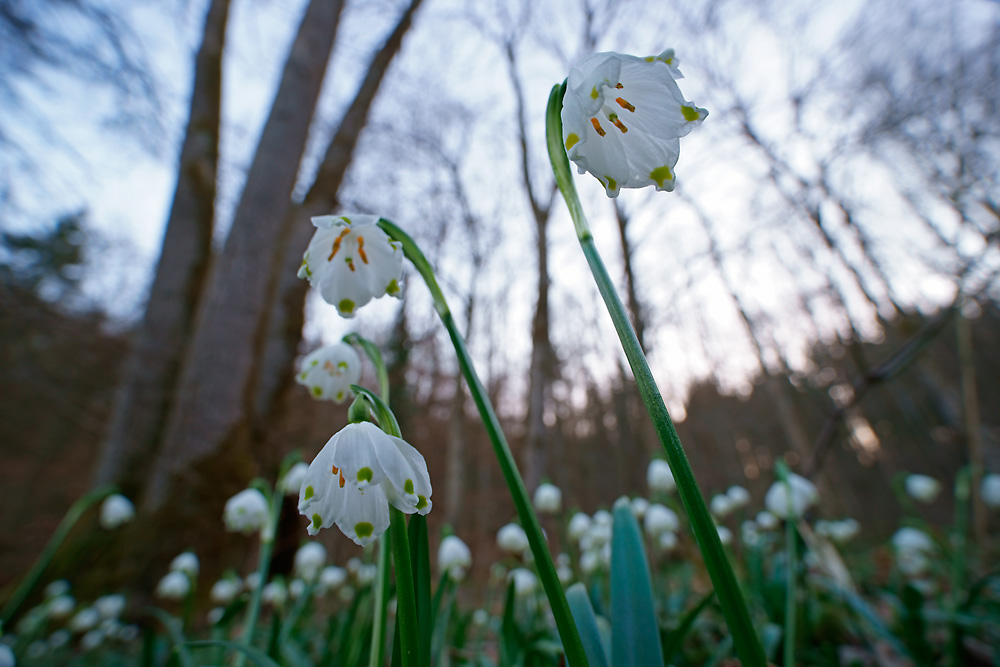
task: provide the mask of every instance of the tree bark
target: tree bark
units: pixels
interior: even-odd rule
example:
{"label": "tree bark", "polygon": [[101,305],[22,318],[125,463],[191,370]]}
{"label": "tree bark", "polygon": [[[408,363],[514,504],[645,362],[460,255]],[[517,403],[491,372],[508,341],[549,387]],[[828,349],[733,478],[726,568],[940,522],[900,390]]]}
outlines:
{"label": "tree bark", "polygon": [[150,508],[162,505],[172,476],[188,468],[196,460],[221,450],[223,444],[237,438],[251,415],[258,346],[269,303],[267,298],[280,254],[276,252],[318,97],[332,50],[343,1],[311,0],[307,7],[286,63],[268,120],[265,124],[223,252],[218,258],[211,273],[177,391],[175,405],[168,424],[165,440],[153,469],[148,498]]}
{"label": "tree bark", "polygon": [[212,0],[205,19],[202,42],[196,57],[188,125],[180,156],[179,173],[157,269],[143,320],[133,334],[132,344],[118,391],[108,433],[93,474],[94,485],[118,481],[125,493],[135,498],[140,480],[135,473],[144,470],[160,441],[171,405],[171,399],[184,351],[190,338],[211,255],[221,108],[222,57],[230,0]]}

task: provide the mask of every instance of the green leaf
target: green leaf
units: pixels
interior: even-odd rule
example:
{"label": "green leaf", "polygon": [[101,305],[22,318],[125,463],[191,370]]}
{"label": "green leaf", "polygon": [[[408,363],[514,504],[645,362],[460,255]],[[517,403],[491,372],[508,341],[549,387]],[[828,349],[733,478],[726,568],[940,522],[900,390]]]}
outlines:
{"label": "green leaf", "polygon": [[668,634],[663,646],[663,655],[669,661],[680,649],[688,633],[694,624],[701,612],[707,607],[714,597],[714,591],[707,594],[699,601],[697,605],[687,612],[676,629]]}
{"label": "green leaf", "polygon": [[203,640],[197,641],[187,642],[187,646],[198,648],[202,647],[215,646],[222,647],[239,652],[243,654],[259,667],[280,667],[280,665],[269,657],[262,651],[254,647],[245,645],[237,642],[222,640]]}
{"label": "green leaf", "polygon": [[193,663],[189,652],[186,647],[189,643],[186,640],[183,634],[181,621],[162,610],[157,608],[150,608],[146,611],[161,622],[166,629],[172,643],[173,648],[176,652],[178,659],[183,667],[192,667]]}
{"label": "green leaf", "polygon": [[614,665],[663,665],[663,658],[658,625],[656,617],[650,572],[639,526],[628,504],[620,504],[614,510],[610,582],[611,586],[612,659]]}
{"label": "green leaf", "polygon": [[430,563],[427,524],[425,516],[414,514],[410,516],[408,528],[416,603],[418,638],[418,664],[422,667],[429,667],[430,661],[433,626],[431,598]]}
{"label": "green leaf", "polygon": [[577,583],[566,589],[567,600],[579,631],[585,654],[591,667],[608,667],[609,661],[606,648],[602,642],[596,618],[585,587],[582,583]]}
{"label": "green leaf", "polygon": [[512,579],[508,584],[501,626],[500,640],[500,655],[499,666],[511,666],[520,664],[519,657],[521,647],[524,643],[522,634],[516,623],[515,614],[515,608],[516,604],[514,583]]}

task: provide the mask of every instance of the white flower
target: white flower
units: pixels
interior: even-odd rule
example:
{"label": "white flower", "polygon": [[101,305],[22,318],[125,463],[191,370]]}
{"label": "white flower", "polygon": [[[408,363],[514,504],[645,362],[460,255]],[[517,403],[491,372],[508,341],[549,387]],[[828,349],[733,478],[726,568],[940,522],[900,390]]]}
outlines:
{"label": "white flower", "polygon": [[[789,473],[787,483],[778,479],[770,488],[765,496],[765,505],[771,513],[781,518],[798,517],[819,500],[817,488],[808,480],[794,473]],[[789,497],[789,486],[791,493]]]}
{"label": "white flower", "polygon": [[671,49],[658,56],[643,58],[610,52],[590,54],[581,59],[570,71],[562,110],[563,138],[570,159],[576,163],[581,173],[590,172],[604,185],[609,197],[617,197],[620,187],[633,188],[655,185],[657,190],[673,191],[675,179],[674,168],[679,156],[679,138],[686,135],[709,114],[685,100],[675,80],[681,78]]}
{"label": "white flower", "polygon": [[219,604],[226,605],[233,601],[240,592],[242,585],[238,578],[224,578],[215,582],[210,591],[210,597],[212,601]]}
{"label": "white flower", "polygon": [[291,581],[288,587],[289,596],[293,599],[298,599],[305,593],[306,587],[306,583],[301,579],[296,578]]}
{"label": "white flower", "polygon": [[583,573],[588,575],[591,574],[599,568],[601,564],[599,553],[592,550],[588,550],[583,553],[580,558],[580,568]]}
{"label": "white flower", "polygon": [[71,613],[75,606],[75,602],[74,598],[66,594],[62,594],[51,599],[45,604],[49,615],[55,619],[61,619],[65,618]]}
{"label": "white flower", "polygon": [[94,629],[86,633],[80,640],[80,645],[83,650],[88,651],[98,648],[103,642],[105,638],[105,634],[103,630],[99,629]]}
{"label": "white flower", "polygon": [[66,626],[73,632],[83,632],[94,628],[100,620],[100,615],[98,611],[92,607],[85,607],[76,613],[70,620]]}
{"label": "white flower", "polygon": [[637,497],[631,500],[631,510],[636,519],[641,521],[644,517],[650,505],[649,501],[641,497]]}
{"label": "white flower", "polygon": [[588,550],[601,548],[610,541],[613,529],[612,525],[601,522],[594,521],[591,525],[587,532],[580,541],[579,547],[583,550]]}
{"label": "white flower", "polygon": [[533,500],[535,508],[539,513],[546,514],[556,514],[561,510],[562,496],[561,489],[549,483],[543,483],[536,489]]}
{"label": "white flower", "polygon": [[295,496],[299,494],[308,469],[308,464],[304,462],[298,462],[289,469],[279,482],[278,488],[283,494],[288,495]]}
{"label": "white flower", "polygon": [[569,584],[573,581],[574,575],[572,568],[568,566],[561,565],[557,567],[557,576],[560,582],[565,586]]}
{"label": "white flower", "polygon": [[858,533],[860,529],[860,524],[852,518],[848,518],[842,520],[833,522],[830,527],[829,536],[832,541],[841,544],[853,539]]}
{"label": "white flower", "polygon": [[251,591],[255,591],[260,584],[261,580],[261,576],[259,572],[252,572],[246,576],[245,580],[244,580],[247,590]]}
{"label": "white flower", "polygon": [[15,657],[12,649],[8,645],[0,643],[0,667],[15,667],[16,663]]}
{"label": "white flower", "polygon": [[348,575],[347,571],[343,568],[336,566],[327,566],[320,572],[320,585],[325,589],[335,589],[340,587],[347,581]]}
{"label": "white flower", "polygon": [[733,485],[727,490],[726,494],[730,501],[731,502],[732,510],[740,509],[748,505],[750,501],[750,494],[748,490],[743,487],[737,485]]}
{"label": "white flower", "polygon": [[356,574],[356,578],[359,585],[368,585],[374,582],[378,572],[377,564],[366,564],[359,568]]}
{"label": "white flower", "polygon": [[908,495],[919,502],[926,503],[931,503],[937,497],[941,490],[941,484],[935,479],[929,476],[918,474],[911,474],[906,477],[905,482],[905,488]]}
{"label": "white flower", "polygon": [[592,517],[594,524],[611,527],[613,523],[613,518],[610,512],[606,510],[598,510]]}
{"label": "white flower", "polygon": [[368,215],[312,217],[312,222],[317,229],[304,255],[298,276],[309,280],[311,285],[318,288],[324,300],[335,306],[342,317],[353,317],[356,309],[385,294],[401,298],[401,287],[403,251],[401,244],[393,240],[376,225],[379,217]]}
{"label": "white flower", "polygon": [[311,581],[317,578],[326,561],[326,550],[324,546],[316,542],[306,542],[296,553],[294,560],[294,564],[295,572],[305,580]]}
{"label": "white flower", "polygon": [[586,534],[592,522],[590,517],[586,514],[582,512],[578,512],[572,516],[569,522],[567,530],[568,536],[572,539],[578,541]]}
{"label": "white flower", "polygon": [[53,581],[46,586],[44,593],[46,598],[53,598],[68,593],[70,589],[70,585],[68,581],[61,579]]}
{"label": "white flower", "polygon": [[352,346],[343,342],[322,347],[306,355],[302,360],[295,381],[309,388],[311,394],[315,399],[330,400],[341,403],[352,395],[349,386],[359,382],[362,370],[361,358]]}
{"label": "white flower", "polygon": [[170,565],[170,571],[175,572],[180,572],[186,574],[192,578],[196,578],[200,569],[200,564],[196,555],[191,551],[181,553],[181,554],[174,558]]}
{"label": "white flower", "polygon": [[497,544],[502,550],[514,555],[519,556],[528,550],[530,546],[525,532],[521,526],[512,523],[504,526],[497,532]]}
{"label": "white flower", "polygon": [[654,503],[647,509],[644,521],[644,528],[647,534],[651,537],[657,537],[666,532],[674,532],[678,530],[679,526],[679,519],[675,512],[661,504]]}
{"label": "white flower", "polygon": [[678,545],[678,539],[676,533],[670,532],[665,532],[659,535],[657,543],[660,549],[665,552],[672,551]]}
{"label": "white flower", "polygon": [[765,510],[758,513],[756,517],[756,522],[761,529],[766,530],[772,530],[778,527],[779,518],[774,514]]}
{"label": "white flower", "polygon": [[982,479],[980,490],[983,503],[988,507],[992,509],[1000,508],[1000,474],[991,473],[985,475]]}
{"label": "white flower", "polygon": [[124,595],[118,594],[113,594],[100,597],[94,602],[94,606],[103,619],[116,619],[120,617],[126,606],[126,599]]}
{"label": "white flower", "polygon": [[187,596],[190,590],[190,579],[186,573],[178,570],[175,570],[170,572],[161,579],[156,588],[156,595],[161,598],[171,600],[181,600]]}
{"label": "white flower", "polygon": [[210,609],[206,616],[206,619],[210,625],[217,625],[223,618],[226,610],[222,607],[215,607]]}
{"label": "white flower", "polygon": [[404,513],[426,515],[432,508],[430,479],[424,458],[416,449],[400,438],[389,435],[370,422],[348,424],[331,438],[309,466],[299,497],[298,511],[310,519],[308,534],[313,535],[335,523],[345,535],[361,546],[371,543],[389,527],[389,503]]}
{"label": "white flower", "polygon": [[474,625],[479,626],[485,626],[489,621],[489,613],[482,609],[477,609],[472,616],[472,621]]}
{"label": "white flower", "polygon": [[261,599],[265,602],[277,607],[283,606],[288,597],[288,590],[284,583],[280,580],[275,580],[265,585],[261,593]]}
{"label": "white flower", "polygon": [[123,524],[132,521],[135,515],[135,510],[133,504],[124,496],[120,494],[114,494],[107,497],[102,504],[100,512],[99,522],[102,527],[108,530],[112,530],[117,528]]}
{"label": "white flower", "polygon": [[713,496],[710,502],[710,510],[713,515],[718,518],[723,518],[732,512],[733,508],[732,500],[725,494],[718,494]]}
{"label": "white flower", "polygon": [[919,576],[928,570],[930,565],[930,556],[934,553],[935,547],[933,540],[923,531],[909,527],[900,528],[893,536],[892,542],[897,558],[897,565],[903,574],[912,577]]}
{"label": "white flower", "polygon": [[64,629],[60,629],[51,634],[48,639],[48,645],[51,650],[56,650],[68,644],[72,637],[68,631]]}
{"label": "white flower", "polygon": [[450,578],[457,581],[462,580],[472,563],[471,551],[464,541],[454,535],[447,535],[440,543],[437,557],[439,569],[443,572],[447,572]]}
{"label": "white flower", "polygon": [[653,459],[650,463],[647,472],[647,482],[651,492],[657,492],[670,493],[677,487],[671,470],[668,463],[664,460],[660,459]]}
{"label": "white flower", "polygon": [[248,535],[255,532],[262,531],[269,525],[269,504],[262,492],[254,488],[248,488],[231,497],[225,504],[223,517],[227,530],[231,532],[238,532]]}
{"label": "white flower", "polygon": [[523,598],[531,595],[537,590],[538,584],[538,579],[534,573],[524,568],[514,568],[508,575],[508,580],[512,580],[514,585],[515,595],[519,598]]}
{"label": "white flower", "polygon": [[721,542],[724,545],[729,545],[732,540],[732,533],[727,527],[723,526],[717,526],[717,532]]}
{"label": "white flower", "polygon": [[748,546],[754,546],[758,544],[760,540],[760,535],[758,526],[756,522],[752,520],[744,520],[741,525],[741,541]]}

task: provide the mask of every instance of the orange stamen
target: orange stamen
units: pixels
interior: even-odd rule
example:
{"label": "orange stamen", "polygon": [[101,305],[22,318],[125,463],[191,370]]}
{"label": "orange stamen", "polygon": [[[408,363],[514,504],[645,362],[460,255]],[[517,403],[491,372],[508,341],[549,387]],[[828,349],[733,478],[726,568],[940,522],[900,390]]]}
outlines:
{"label": "orange stamen", "polygon": [[364,248],[364,241],[362,236],[358,236],[358,251],[359,255],[364,263],[367,264],[368,262]]}
{"label": "orange stamen", "polygon": [[346,261],[346,262],[352,272],[356,271],[353,263],[353,261],[350,257]]}
{"label": "orange stamen", "polygon": [[621,107],[631,112],[635,112],[635,107],[630,103],[622,97],[617,97],[616,101]]}
{"label": "orange stamen", "polygon": [[616,117],[612,122],[623,134],[628,131],[627,127]]}
{"label": "orange stamen", "polygon": [[339,475],[339,486],[340,488],[344,488],[346,481],[344,477],[342,471]]}
{"label": "orange stamen", "polygon": [[339,251],[342,240],[346,235],[350,233],[350,229],[344,229],[340,234],[335,240],[333,244],[331,253],[328,258],[328,261],[332,261],[334,257],[337,253]]}
{"label": "orange stamen", "polygon": [[623,86],[620,82],[616,84],[615,88],[618,89],[623,89]]}
{"label": "orange stamen", "polygon": [[591,122],[596,132],[602,137],[606,136],[606,131],[602,128],[597,118],[591,118]]}

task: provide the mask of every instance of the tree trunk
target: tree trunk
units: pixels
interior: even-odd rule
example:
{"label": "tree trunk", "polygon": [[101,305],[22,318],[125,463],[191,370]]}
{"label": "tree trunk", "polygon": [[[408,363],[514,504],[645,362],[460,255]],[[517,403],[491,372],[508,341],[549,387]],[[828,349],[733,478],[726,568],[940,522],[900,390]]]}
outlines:
{"label": "tree trunk", "polygon": [[176,403],[170,418],[165,439],[152,475],[148,498],[150,508],[162,505],[172,476],[186,470],[195,460],[220,452],[224,444],[238,440],[251,415],[255,366],[268,304],[267,298],[280,254],[276,252],[312,118],[331,53],[343,3],[339,1],[312,0],[307,7],[287,61],[268,120],[265,124],[224,249],[212,269],[176,394]]}
{"label": "tree trunk", "polygon": [[132,344],[118,391],[108,433],[93,474],[94,485],[118,481],[125,493],[135,498],[141,480],[135,475],[145,469],[161,438],[171,405],[170,401],[184,352],[190,338],[211,255],[220,123],[222,58],[230,0],[212,0],[206,16],[202,42],[196,57],[188,125],[180,156],[179,174],[159,260],[144,318],[133,334]]}

